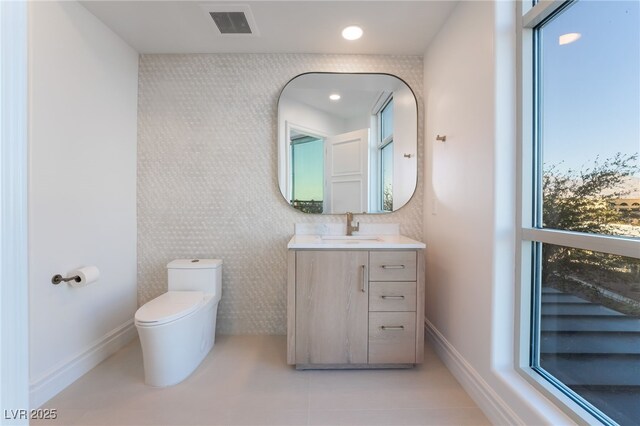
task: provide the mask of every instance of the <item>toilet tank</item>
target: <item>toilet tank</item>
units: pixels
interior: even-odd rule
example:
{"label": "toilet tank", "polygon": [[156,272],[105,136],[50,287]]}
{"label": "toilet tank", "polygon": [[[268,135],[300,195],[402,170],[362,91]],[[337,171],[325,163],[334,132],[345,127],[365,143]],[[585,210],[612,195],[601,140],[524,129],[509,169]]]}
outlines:
{"label": "toilet tank", "polygon": [[168,274],[168,291],[200,291],[209,294],[221,295],[222,275],[222,260],[218,259],[179,259],[171,261],[167,264]]}

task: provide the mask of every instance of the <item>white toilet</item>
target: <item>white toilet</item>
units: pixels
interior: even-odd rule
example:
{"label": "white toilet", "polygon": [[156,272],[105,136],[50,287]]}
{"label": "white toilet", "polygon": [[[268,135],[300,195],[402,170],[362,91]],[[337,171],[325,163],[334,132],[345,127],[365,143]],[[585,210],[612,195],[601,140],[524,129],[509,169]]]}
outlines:
{"label": "white toilet", "polygon": [[168,292],[146,303],[138,309],[135,315],[135,324],[141,341],[146,385],[161,387],[177,384],[189,376],[198,366],[212,348],[215,340],[216,318],[218,304],[221,298],[222,272],[222,259],[178,259],[167,264],[168,274]]}

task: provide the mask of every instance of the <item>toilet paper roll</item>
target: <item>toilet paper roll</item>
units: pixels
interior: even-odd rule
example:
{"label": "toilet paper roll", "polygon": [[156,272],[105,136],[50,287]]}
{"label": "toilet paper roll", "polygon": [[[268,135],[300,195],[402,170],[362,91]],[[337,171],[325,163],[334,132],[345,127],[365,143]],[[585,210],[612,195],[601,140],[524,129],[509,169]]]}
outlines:
{"label": "toilet paper roll", "polygon": [[80,279],[80,281],[74,280],[69,281],[69,284],[74,287],[83,287],[96,281],[97,281],[100,275],[100,272],[97,267],[93,266],[89,266],[80,268],[71,272],[69,276],[78,276]]}

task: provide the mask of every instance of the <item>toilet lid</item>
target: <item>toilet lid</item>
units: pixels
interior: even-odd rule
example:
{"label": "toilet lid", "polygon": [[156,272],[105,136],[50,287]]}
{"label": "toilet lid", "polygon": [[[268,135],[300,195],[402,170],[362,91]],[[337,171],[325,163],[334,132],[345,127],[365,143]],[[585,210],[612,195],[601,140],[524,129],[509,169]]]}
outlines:
{"label": "toilet lid", "polygon": [[204,297],[204,293],[199,291],[170,291],[148,302],[138,309],[135,315],[135,322],[153,325],[157,325],[175,320],[187,315],[195,310],[203,303]]}

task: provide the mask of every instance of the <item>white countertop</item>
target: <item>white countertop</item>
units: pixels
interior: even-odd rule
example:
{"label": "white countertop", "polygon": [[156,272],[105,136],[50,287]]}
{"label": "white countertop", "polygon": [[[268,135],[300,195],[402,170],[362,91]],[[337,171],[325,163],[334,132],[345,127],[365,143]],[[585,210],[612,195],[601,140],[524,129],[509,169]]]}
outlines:
{"label": "white countertop", "polygon": [[362,235],[362,239],[358,240],[358,235],[353,235],[352,240],[342,239],[345,236],[338,236],[322,235],[313,235],[295,234],[288,243],[288,249],[312,249],[316,250],[329,249],[423,249],[427,246],[424,243],[414,240],[402,235],[375,235],[376,240],[364,239],[374,237],[371,235]]}

